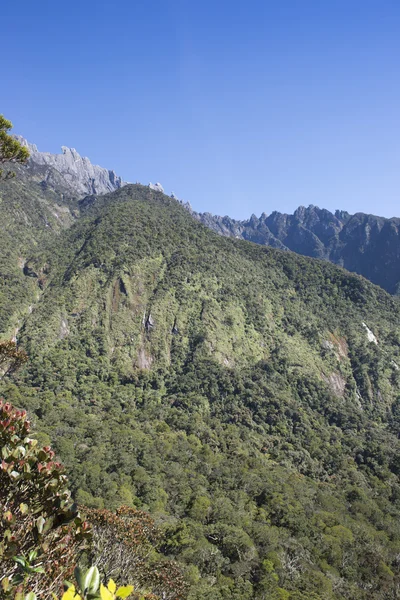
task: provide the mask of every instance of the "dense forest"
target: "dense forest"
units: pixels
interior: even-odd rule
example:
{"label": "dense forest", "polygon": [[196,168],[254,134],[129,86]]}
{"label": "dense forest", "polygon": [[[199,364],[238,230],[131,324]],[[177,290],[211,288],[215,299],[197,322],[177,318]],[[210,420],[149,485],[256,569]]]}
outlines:
{"label": "dense forest", "polygon": [[[0,207],[9,233],[2,241],[0,312],[3,339],[14,337],[30,358],[20,370],[1,379],[0,392],[8,402],[29,412],[40,444],[52,445],[66,466],[73,498],[91,511],[116,510],[122,505],[150,514],[160,531],[159,556],[182,569],[187,600],[376,600],[400,598],[400,477],[399,448],[400,402],[400,340],[398,300],[364,279],[331,264],[240,240],[221,237],[194,220],[179,202],[145,186],[131,185],[105,196],[67,201],[64,222],[54,215],[54,199],[35,182],[15,180],[2,187]],[[13,235],[12,224],[17,224],[20,240]],[[30,203],[30,189],[38,192]]]}

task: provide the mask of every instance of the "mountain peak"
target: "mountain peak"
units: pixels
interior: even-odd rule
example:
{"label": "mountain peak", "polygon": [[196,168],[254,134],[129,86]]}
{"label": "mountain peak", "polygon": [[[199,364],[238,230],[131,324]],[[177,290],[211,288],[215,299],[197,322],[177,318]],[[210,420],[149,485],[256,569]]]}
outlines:
{"label": "mountain peak", "polygon": [[91,163],[90,159],[86,157],[82,157],[76,149],[65,146],[61,146],[62,154],[55,154],[39,151],[36,145],[29,142],[21,136],[15,136],[18,141],[29,149],[30,153],[29,166],[33,168],[40,166],[41,168],[48,167],[48,171],[45,170],[45,182],[51,184],[54,177],[52,170],[56,171],[64,178],[67,185],[76,196],[84,196],[88,194],[102,194],[111,192],[121,187],[127,183],[113,171]]}

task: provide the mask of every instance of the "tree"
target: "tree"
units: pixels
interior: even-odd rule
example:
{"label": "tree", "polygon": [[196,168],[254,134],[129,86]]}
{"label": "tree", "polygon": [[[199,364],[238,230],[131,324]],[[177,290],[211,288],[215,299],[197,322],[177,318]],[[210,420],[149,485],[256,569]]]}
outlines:
{"label": "tree", "polygon": [[[9,163],[25,163],[29,157],[29,150],[8,133],[13,127],[12,123],[2,115],[0,115],[0,164]],[[4,171],[0,168],[0,179],[7,179],[15,176],[15,172],[11,170]]]}
{"label": "tree", "polygon": [[0,341],[0,379],[5,375],[14,372],[28,360],[28,357],[24,350],[18,350],[16,342],[9,340]]}

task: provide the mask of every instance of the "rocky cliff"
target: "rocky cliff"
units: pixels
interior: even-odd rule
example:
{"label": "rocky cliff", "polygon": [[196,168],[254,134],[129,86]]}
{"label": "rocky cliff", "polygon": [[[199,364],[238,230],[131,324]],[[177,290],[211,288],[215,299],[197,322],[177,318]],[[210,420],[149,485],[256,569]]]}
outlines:
{"label": "rocky cliff", "polygon": [[327,210],[311,205],[307,208],[301,206],[291,215],[274,211],[269,215],[264,213],[259,217],[252,215],[249,220],[240,221],[225,217],[215,216],[209,213],[197,213],[188,208],[194,217],[221,235],[245,239],[260,244],[293,251],[306,256],[328,260],[349,270],[360,274],[392,293],[398,293],[400,286],[400,218],[389,219],[361,213],[351,215],[344,211],[336,211],[334,214]]}
{"label": "rocky cliff", "polygon": [[114,171],[92,164],[88,158],[82,157],[75,149],[62,146],[62,154],[52,154],[48,152],[40,152],[35,145],[30,143],[20,136],[16,136],[21,143],[29,148],[30,156],[28,167],[35,174],[41,173],[44,182],[49,185],[56,188],[60,188],[60,175],[62,179],[65,187],[72,193],[78,197],[82,197],[88,194],[102,194],[111,192],[122,187],[125,183]]}

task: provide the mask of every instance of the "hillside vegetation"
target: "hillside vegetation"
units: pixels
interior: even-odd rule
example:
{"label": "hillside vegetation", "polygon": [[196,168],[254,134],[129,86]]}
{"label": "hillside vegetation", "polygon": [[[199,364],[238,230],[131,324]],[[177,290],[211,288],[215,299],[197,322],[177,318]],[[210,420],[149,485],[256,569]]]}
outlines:
{"label": "hillside vegetation", "polygon": [[[239,240],[220,237],[194,220],[178,201],[136,184],[102,197],[88,197],[79,204],[80,218],[66,230],[56,227],[34,239],[24,255],[25,267],[20,273],[21,288],[5,284],[5,291],[18,299],[19,343],[31,358],[19,374],[0,382],[0,392],[11,402],[30,411],[43,443],[52,443],[68,469],[72,490],[78,502],[96,509],[113,509],[122,504],[150,511],[166,538],[161,552],[183,564],[192,600],[378,600],[399,598],[400,515],[399,450],[400,311],[397,300],[364,279],[331,264]],[[2,330],[8,336],[14,324],[16,308],[4,302]]]}
{"label": "hillside vegetation", "polygon": [[32,174],[29,168],[12,165],[18,176],[8,181],[2,181],[0,187],[0,208],[1,224],[0,247],[0,333],[14,335],[28,306],[38,299],[37,291],[26,265],[27,259],[49,239],[73,222],[74,218],[73,212],[76,201],[71,197],[61,181],[59,188],[47,187],[42,178],[43,173]]}

